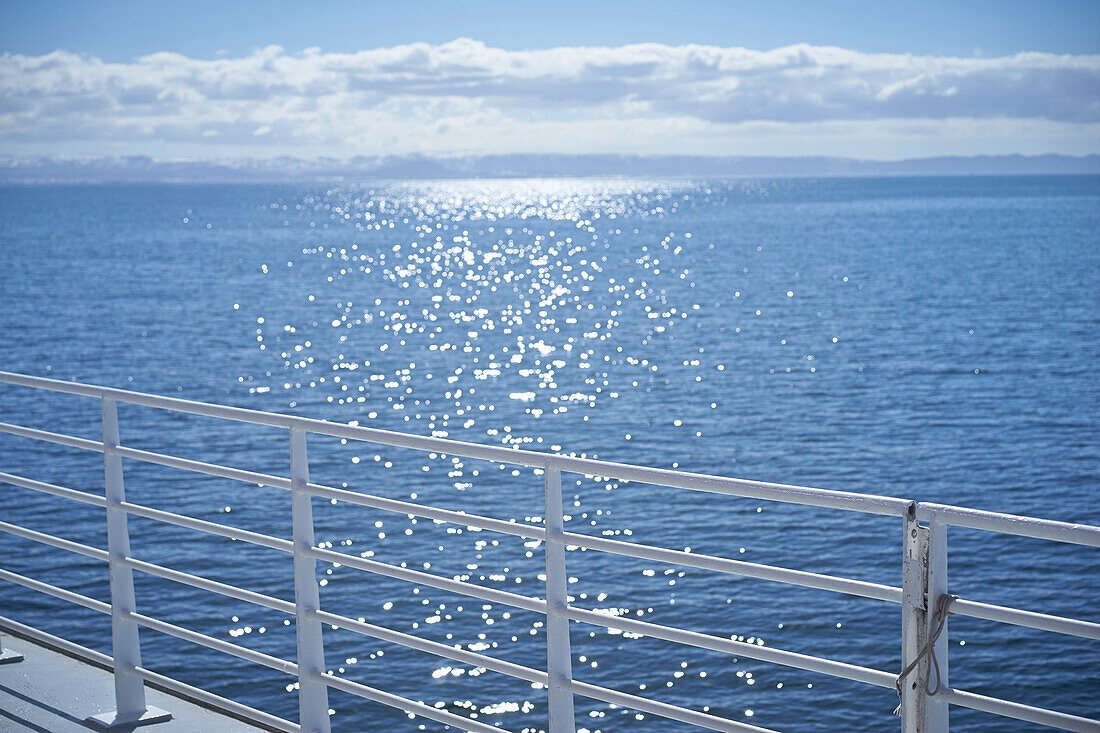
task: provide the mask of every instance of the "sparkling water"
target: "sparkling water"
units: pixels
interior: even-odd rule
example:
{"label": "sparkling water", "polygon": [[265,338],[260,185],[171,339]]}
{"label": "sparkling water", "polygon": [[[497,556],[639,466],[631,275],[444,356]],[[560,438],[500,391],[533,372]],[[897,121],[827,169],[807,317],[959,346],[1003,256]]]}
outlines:
{"label": "sparkling water", "polygon": [[[1098,524],[1100,180],[1091,176],[891,179],[615,180],[512,180],[282,186],[185,185],[0,188],[1,369],[449,438],[692,471],[895,496]],[[594,552],[570,551],[568,588],[577,606],[888,670],[900,669],[900,608],[896,605]],[[900,521],[566,474],[563,483],[569,531],[900,585]],[[573,622],[573,673],[578,679],[768,727],[813,731],[892,729],[894,692]],[[541,598],[544,551],[538,542],[315,499],[316,539],[339,551]],[[311,436],[310,463],[314,482],[519,521],[542,521],[543,477],[528,469]],[[545,664],[545,624],[537,614],[322,564],[322,606],[334,612],[538,668]],[[951,620],[951,682],[959,688],[1092,716],[1100,715],[1100,646],[1093,642],[969,619]],[[494,673],[326,627],[327,664],[337,674],[515,731],[545,728],[546,691]],[[1095,550],[954,529],[950,537],[951,590],[967,598],[1100,621],[1100,564]],[[289,498],[286,492],[126,461],[129,501],[279,536],[290,536]],[[122,405],[123,444],[288,476],[286,432]],[[274,551],[131,517],[134,556],[291,600],[291,558]],[[139,611],[293,661],[294,629],[279,613],[137,574]],[[279,715],[297,717],[293,678],[144,630],[145,663],[158,671]],[[100,456],[2,435],[0,469],[78,489],[103,490]],[[102,510],[8,486],[0,518],[99,546],[106,544]],[[0,386],[0,420],[98,438],[99,408],[93,400]],[[96,562],[2,535],[0,566],[107,600],[107,571]],[[0,613],[108,652],[108,619],[33,592],[5,586]],[[438,725],[333,690],[334,730],[437,730]],[[681,725],[577,697],[579,729],[678,731]],[[957,730],[1025,730],[1023,725],[955,708]]]}

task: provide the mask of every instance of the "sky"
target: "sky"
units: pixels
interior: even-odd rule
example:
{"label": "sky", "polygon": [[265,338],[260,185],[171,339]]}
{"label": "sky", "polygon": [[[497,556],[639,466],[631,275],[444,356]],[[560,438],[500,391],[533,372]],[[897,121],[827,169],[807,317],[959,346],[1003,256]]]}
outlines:
{"label": "sky", "polygon": [[603,2],[325,2],[318,8],[288,2],[77,2],[0,2],[0,156],[144,155],[166,158],[303,157],[404,154],[567,153],[834,156],[890,160],[934,155],[1100,153],[1100,2],[1000,0],[996,2],[717,2],[706,0]]}

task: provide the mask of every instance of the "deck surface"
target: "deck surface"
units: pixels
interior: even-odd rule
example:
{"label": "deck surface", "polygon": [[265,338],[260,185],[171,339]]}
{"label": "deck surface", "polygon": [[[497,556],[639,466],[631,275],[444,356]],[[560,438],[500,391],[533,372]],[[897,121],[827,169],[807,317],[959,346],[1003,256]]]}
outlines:
{"label": "deck surface", "polygon": [[[74,731],[84,733],[92,729],[83,722],[88,716],[113,711],[113,679],[110,672],[20,638],[4,634],[3,641],[5,650],[14,650],[24,655],[24,661],[12,664],[0,664],[0,731],[63,733]],[[113,730],[136,730],[142,733],[183,733],[252,733],[261,729],[176,697],[147,687],[147,704],[170,712],[173,718],[168,722],[134,728],[118,728]]]}

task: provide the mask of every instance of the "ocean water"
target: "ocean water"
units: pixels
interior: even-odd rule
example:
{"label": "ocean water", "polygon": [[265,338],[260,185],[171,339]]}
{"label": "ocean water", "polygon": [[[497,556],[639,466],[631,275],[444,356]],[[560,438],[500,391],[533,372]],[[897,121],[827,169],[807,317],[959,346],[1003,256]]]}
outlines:
{"label": "ocean water", "polygon": [[[10,187],[0,189],[0,369],[457,439],[738,477],[882,494],[1100,525],[1100,301],[1100,180],[1092,176],[886,179],[620,180],[523,180],[272,186],[190,185]],[[580,606],[892,671],[900,668],[900,608],[891,604],[592,552],[568,553],[570,592]],[[899,520],[565,475],[567,530],[900,585]],[[811,731],[897,729],[893,691],[573,623],[572,649],[575,678],[777,729]],[[313,436],[308,448],[316,482],[520,521],[542,517],[543,478],[530,470]],[[337,550],[541,597],[542,547],[533,542],[317,499],[317,538]],[[545,629],[538,615],[338,567],[320,566],[324,608],[538,668],[545,658]],[[953,617],[950,626],[951,682],[958,688],[1100,717],[1100,644],[1036,631]],[[954,529],[949,537],[951,590],[967,598],[1100,621],[1100,558],[1095,550]],[[326,627],[327,665],[341,675],[516,731],[545,727],[546,692],[493,673]],[[121,405],[122,441],[131,446],[288,475],[288,440],[281,431]],[[281,491],[126,461],[129,501],[289,537],[289,497]],[[293,598],[289,556],[131,517],[134,556],[288,599]],[[278,613],[138,574],[138,610],[235,643],[293,660],[294,631]],[[146,666],[287,718],[297,718],[292,678],[149,631],[142,631]],[[99,455],[2,435],[0,469],[83,490],[103,490]],[[98,438],[99,406],[92,400],[0,385],[0,420]],[[92,560],[0,535],[0,566],[106,600],[107,571]],[[5,485],[1,518],[103,547],[101,510]],[[107,619],[20,588],[4,587],[0,613],[99,649],[110,650]],[[332,690],[334,731],[441,729],[439,725]],[[591,731],[680,731],[681,725],[577,697],[578,726]],[[1028,726],[954,708],[956,730],[1029,730]]]}

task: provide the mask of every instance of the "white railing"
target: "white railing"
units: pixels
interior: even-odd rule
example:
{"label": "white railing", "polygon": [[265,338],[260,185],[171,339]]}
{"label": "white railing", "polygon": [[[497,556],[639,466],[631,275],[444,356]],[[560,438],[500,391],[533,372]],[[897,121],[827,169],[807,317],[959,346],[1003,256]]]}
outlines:
{"label": "white railing", "polygon": [[[102,408],[102,442],[0,422],[0,432],[104,454],[105,494],[100,496],[0,471],[1,482],[106,509],[107,551],[1,521],[0,530],[108,563],[111,604],[0,568],[1,579],[111,616],[116,712],[97,721],[103,727],[164,719],[166,713],[146,707],[143,683],[152,682],[221,706],[279,730],[329,732],[327,691],[330,687],[465,730],[497,732],[501,729],[330,674],[326,669],[322,623],[547,687],[550,733],[574,732],[573,697],[579,695],[716,731],[765,731],[757,726],[575,680],[570,669],[569,624],[579,622],[898,690],[903,732],[947,731],[949,704],[1076,732],[1100,730],[1100,721],[949,687],[947,613],[1100,640],[1099,623],[976,602],[947,594],[947,526],[957,526],[1100,548],[1100,528],[893,498],[701,475],[426,437],[2,372],[0,382],[100,399]],[[902,665],[910,674],[881,670],[603,613],[572,605],[567,595],[566,547],[575,547],[847,594],[902,606]],[[833,509],[897,517],[903,530],[902,587],[892,586],[575,533],[564,529],[560,474],[569,473]],[[305,442],[309,433],[544,470],[546,504],[543,525],[491,518],[311,483]],[[543,541],[546,555],[545,599],[530,597],[326,549],[314,544],[311,498],[317,496],[401,514]],[[332,563],[547,615],[547,665],[543,668],[528,667],[331,613],[320,608],[316,563]],[[116,406],[119,402],[285,429],[288,434],[291,476],[282,477],[132,448],[121,444]],[[288,490],[292,497],[292,539],[279,538],[127,502],[123,486],[123,458]],[[129,514],[293,554],[294,602],[287,601],[141,560],[131,556],[127,524]],[[145,627],[292,675],[298,678],[300,725],[277,718],[160,675],[142,666],[138,627]],[[133,570],[292,615],[296,625],[297,661],[281,659],[141,614],[136,605]]]}

